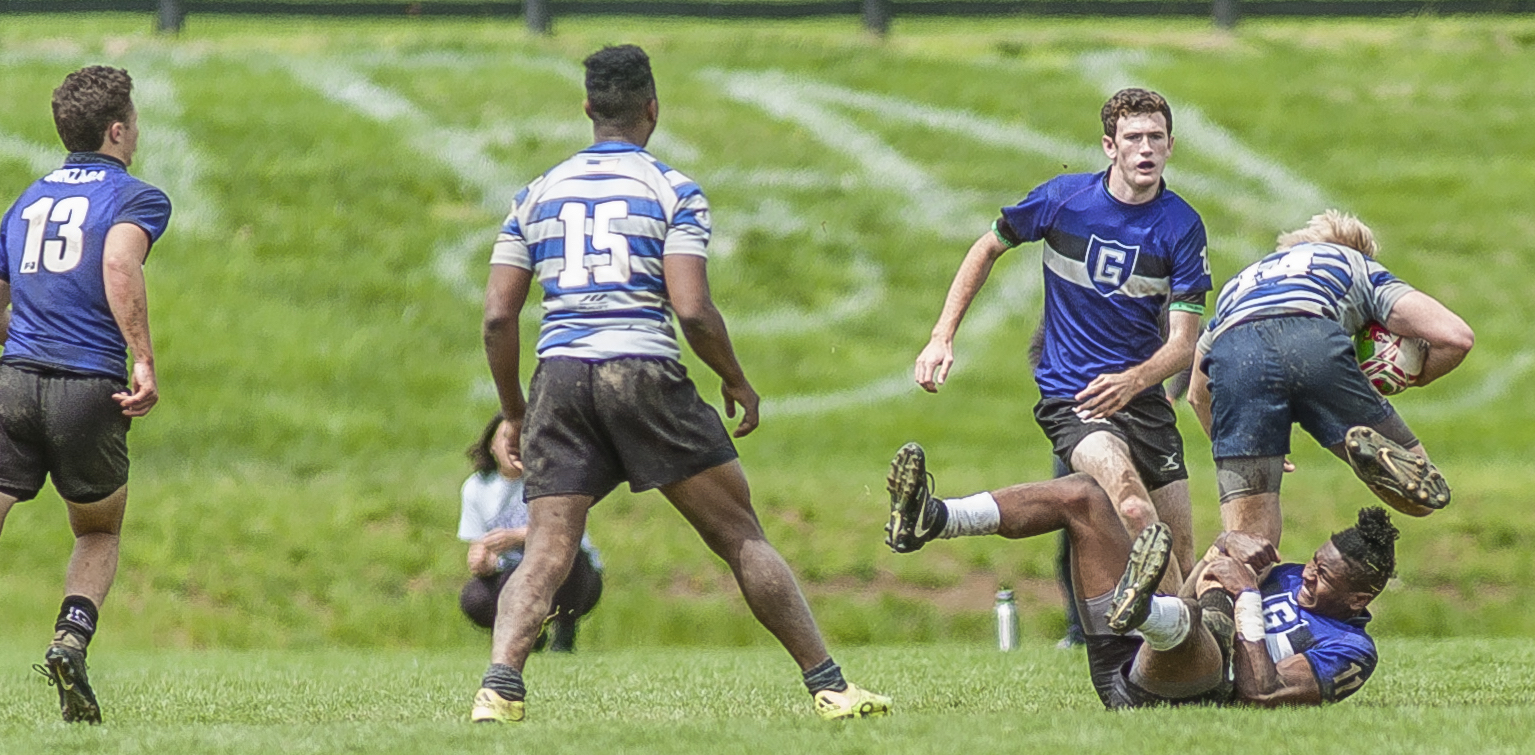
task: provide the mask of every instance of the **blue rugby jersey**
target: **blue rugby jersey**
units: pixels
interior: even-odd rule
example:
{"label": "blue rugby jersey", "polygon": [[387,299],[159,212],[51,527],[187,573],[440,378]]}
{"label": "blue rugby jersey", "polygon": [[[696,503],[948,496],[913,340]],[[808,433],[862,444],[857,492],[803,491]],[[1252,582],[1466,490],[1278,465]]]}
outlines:
{"label": "blue rugby jersey", "polygon": [[1035,375],[1042,397],[1072,398],[1098,375],[1121,372],[1147,361],[1165,342],[1158,322],[1170,299],[1201,302],[1212,286],[1206,255],[1206,231],[1200,216],[1181,197],[1163,187],[1154,200],[1140,205],[1123,204],[1108,192],[1106,171],[1094,174],[1066,174],[1040,185],[1017,205],[1003,208],[997,231],[1011,244],[1044,239],[1043,261],[1045,290],[1044,343]]}
{"label": "blue rugby jersey", "polygon": [[1216,338],[1234,325],[1253,318],[1289,315],[1313,316],[1337,321],[1349,335],[1356,333],[1372,321],[1384,323],[1397,301],[1415,289],[1392,274],[1378,262],[1356,250],[1341,245],[1322,243],[1303,243],[1270,254],[1246,268],[1224,285],[1217,299],[1215,313],[1201,336],[1199,347],[1207,354]]}
{"label": "blue rugby jersey", "polygon": [[601,142],[559,164],[519,192],[494,247],[491,262],[532,270],[544,289],[544,313],[537,356],[601,360],[631,356],[653,356],[680,359],[680,349],[671,322],[672,311],[663,277],[662,256],[676,254],[705,256],[711,228],[707,200],[696,182],[658,161],[639,146],[623,142]]}
{"label": "blue rugby jersey", "polygon": [[1361,688],[1374,672],[1378,661],[1378,653],[1365,628],[1371,617],[1367,611],[1354,619],[1342,621],[1317,615],[1299,606],[1298,597],[1302,584],[1303,564],[1280,564],[1272,569],[1260,587],[1264,607],[1265,641],[1269,655],[1277,663],[1299,653],[1307,658],[1320,687],[1322,699],[1327,702],[1336,702],[1346,698]]}
{"label": "blue rugby jersey", "polygon": [[33,362],[76,373],[125,377],[128,348],[108,305],[103,278],[104,241],[111,227],[128,222],[144,230],[153,245],[165,232],[172,208],[164,192],[128,174],[122,162],[99,153],[72,153],[61,167],[33,183],[9,209],[0,223],[0,277],[11,285],[13,311],[2,362]]}

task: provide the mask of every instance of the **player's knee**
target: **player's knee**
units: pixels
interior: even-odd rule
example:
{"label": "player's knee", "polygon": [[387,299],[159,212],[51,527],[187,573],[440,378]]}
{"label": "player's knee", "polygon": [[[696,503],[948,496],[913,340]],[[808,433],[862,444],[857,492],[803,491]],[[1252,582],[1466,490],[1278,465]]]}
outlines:
{"label": "player's knee", "polygon": [[1151,502],[1143,498],[1132,496],[1125,499],[1119,503],[1118,510],[1121,517],[1133,531],[1137,531],[1158,521],[1155,509]]}

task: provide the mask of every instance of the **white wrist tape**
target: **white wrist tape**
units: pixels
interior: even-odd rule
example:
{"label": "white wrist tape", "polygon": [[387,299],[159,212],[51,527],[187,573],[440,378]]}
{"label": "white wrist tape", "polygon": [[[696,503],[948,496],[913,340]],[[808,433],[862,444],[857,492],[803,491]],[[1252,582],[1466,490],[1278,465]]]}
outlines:
{"label": "white wrist tape", "polygon": [[1234,604],[1234,619],[1240,639],[1251,642],[1262,642],[1265,637],[1265,625],[1261,595],[1256,590],[1244,590],[1237,598]]}

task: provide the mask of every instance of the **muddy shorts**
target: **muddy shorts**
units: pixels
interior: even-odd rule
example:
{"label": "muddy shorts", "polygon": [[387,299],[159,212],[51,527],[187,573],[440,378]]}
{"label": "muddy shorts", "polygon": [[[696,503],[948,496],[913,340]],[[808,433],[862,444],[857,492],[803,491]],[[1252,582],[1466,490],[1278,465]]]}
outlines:
{"label": "muddy shorts", "polygon": [[127,389],[123,379],[63,372],[32,364],[0,363],[0,492],[24,502],[37,496],[49,475],[60,497],[72,503],[93,503],[103,499],[127,483],[129,466],[126,437],[131,422],[111,395]]}
{"label": "muddy shorts", "polygon": [[1083,420],[1074,411],[1079,402],[1069,398],[1042,398],[1034,410],[1036,420],[1052,444],[1057,458],[1069,466],[1074,449],[1087,436],[1099,431],[1109,432],[1127,444],[1134,467],[1149,492],[1189,477],[1184,461],[1182,438],[1176,426],[1176,414],[1159,387],[1135,397],[1124,407],[1108,418]]}
{"label": "muddy shorts", "polygon": [[737,452],[717,412],[702,400],[681,363],[666,358],[623,358],[592,362],[566,358],[552,358],[541,361],[531,381],[528,407],[520,443],[526,478],[525,496],[528,500],[553,495],[588,495],[599,500],[625,480],[636,493],[678,482],[737,458]]}

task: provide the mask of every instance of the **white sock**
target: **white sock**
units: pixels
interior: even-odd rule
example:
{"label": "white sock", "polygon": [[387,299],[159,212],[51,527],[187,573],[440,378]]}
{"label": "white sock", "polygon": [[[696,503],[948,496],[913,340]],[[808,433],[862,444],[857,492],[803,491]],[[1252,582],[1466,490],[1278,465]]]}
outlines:
{"label": "white sock", "polygon": [[1145,622],[1139,627],[1138,632],[1152,649],[1158,651],[1170,650],[1182,643],[1189,633],[1191,623],[1188,608],[1180,597],[1159,595],[1152,598],[1149,615]]}
{"label": "white sock", "polygon": [[1000,511],[997,502],[989,492],[983,492],[963,498],[943,500],[949,514],[944,530],[939,534],[939,538],[988,535],[997,533],[1000,525]]}

